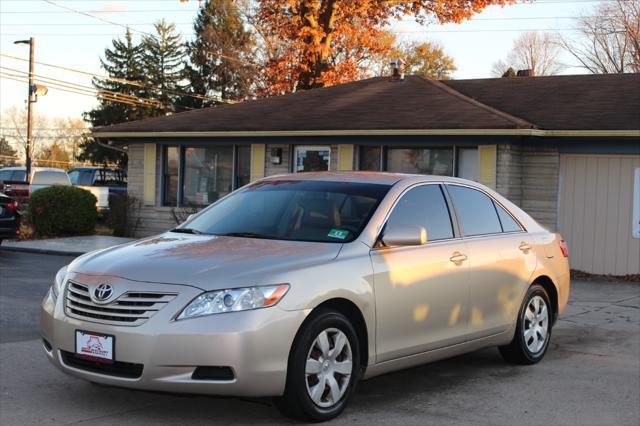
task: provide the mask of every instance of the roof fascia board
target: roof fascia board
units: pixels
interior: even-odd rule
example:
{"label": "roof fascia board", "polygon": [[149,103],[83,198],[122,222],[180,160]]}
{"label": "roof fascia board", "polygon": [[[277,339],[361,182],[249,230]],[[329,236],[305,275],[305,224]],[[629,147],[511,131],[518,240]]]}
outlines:
{"label": "roof fascia board", "polygon": [[279,131],[213,131],[191,132],[187,131],[169,132],[94,132],[89,135],[98,138],[170,138],[235,137],[301,137],[324,136],[523,136],[546,137],[640,137],[640,130],[552,130],[530,129],[391,129],[387,130],[323,130]]}

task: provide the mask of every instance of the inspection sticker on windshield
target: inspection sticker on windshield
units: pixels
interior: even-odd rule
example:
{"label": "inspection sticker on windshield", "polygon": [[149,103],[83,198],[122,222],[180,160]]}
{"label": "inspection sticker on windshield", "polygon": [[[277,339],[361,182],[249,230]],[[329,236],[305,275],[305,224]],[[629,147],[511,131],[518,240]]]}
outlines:
{"label": "inspection sticker on windshield", "polygon": [[335,229],[331,229],[329,233],[328,232],[328,237],[340,239],[344,239],[348,237],[349,231],[345,230]]}

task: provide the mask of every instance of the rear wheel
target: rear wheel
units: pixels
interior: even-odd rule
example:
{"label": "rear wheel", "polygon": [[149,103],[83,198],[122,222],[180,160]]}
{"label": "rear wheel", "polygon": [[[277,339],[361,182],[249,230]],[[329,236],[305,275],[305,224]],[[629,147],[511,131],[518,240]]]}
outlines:
{"label": "rear wheel", "polygon": [[515,334],[513,339],[510,344],[499,348],[501,354],[506,361],[517,364],[529,365],[539,362],[544,356],[548,347],[551,335],[551,320],[552,314],[550,300],[546,290],[540,284],[534,284],[529,288],[520,310]]}
{"label": "rear wheel", "polygon": [[276,405],[283,414],[303,421],[325,421],[335,417],[344,409],[357,381],[360,362],[358,339],[355,331],[349,320],[339,312],[328,310],[321,310],[314,315],[303,327],[296,338],[290,355],[286,387],[283,396],[275,399]]}

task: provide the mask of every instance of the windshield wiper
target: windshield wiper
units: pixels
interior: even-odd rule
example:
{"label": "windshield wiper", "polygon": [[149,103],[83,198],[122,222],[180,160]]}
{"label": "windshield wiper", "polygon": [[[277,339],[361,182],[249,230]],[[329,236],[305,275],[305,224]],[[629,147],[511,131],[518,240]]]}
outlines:
{"label": "windshield wiper", "polygon": [[170,231],[170,232],[181,233],[185,233],[189,234],[200,235],[204,234],[204,233],[195,229],[191,228],[175,228]]}
{"label": "windshield wiper", "polygon": [[221,236],[240,237],[247,238],[268,239],[277,239],[277,238],[273,236],[256,233],[250,232],[231,232],[229,233],[215,234]]}

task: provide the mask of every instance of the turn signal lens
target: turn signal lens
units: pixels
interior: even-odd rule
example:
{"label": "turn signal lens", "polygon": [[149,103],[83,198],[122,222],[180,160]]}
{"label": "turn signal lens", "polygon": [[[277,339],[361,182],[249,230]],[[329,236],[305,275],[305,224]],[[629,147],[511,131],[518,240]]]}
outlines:
{"label": "turn signal lens", "polygon": [[564,240],[560,240],[559,242],[559,246],[562,253],[565,258],[568,258],[569,256],[569,251],[566,243]]}

